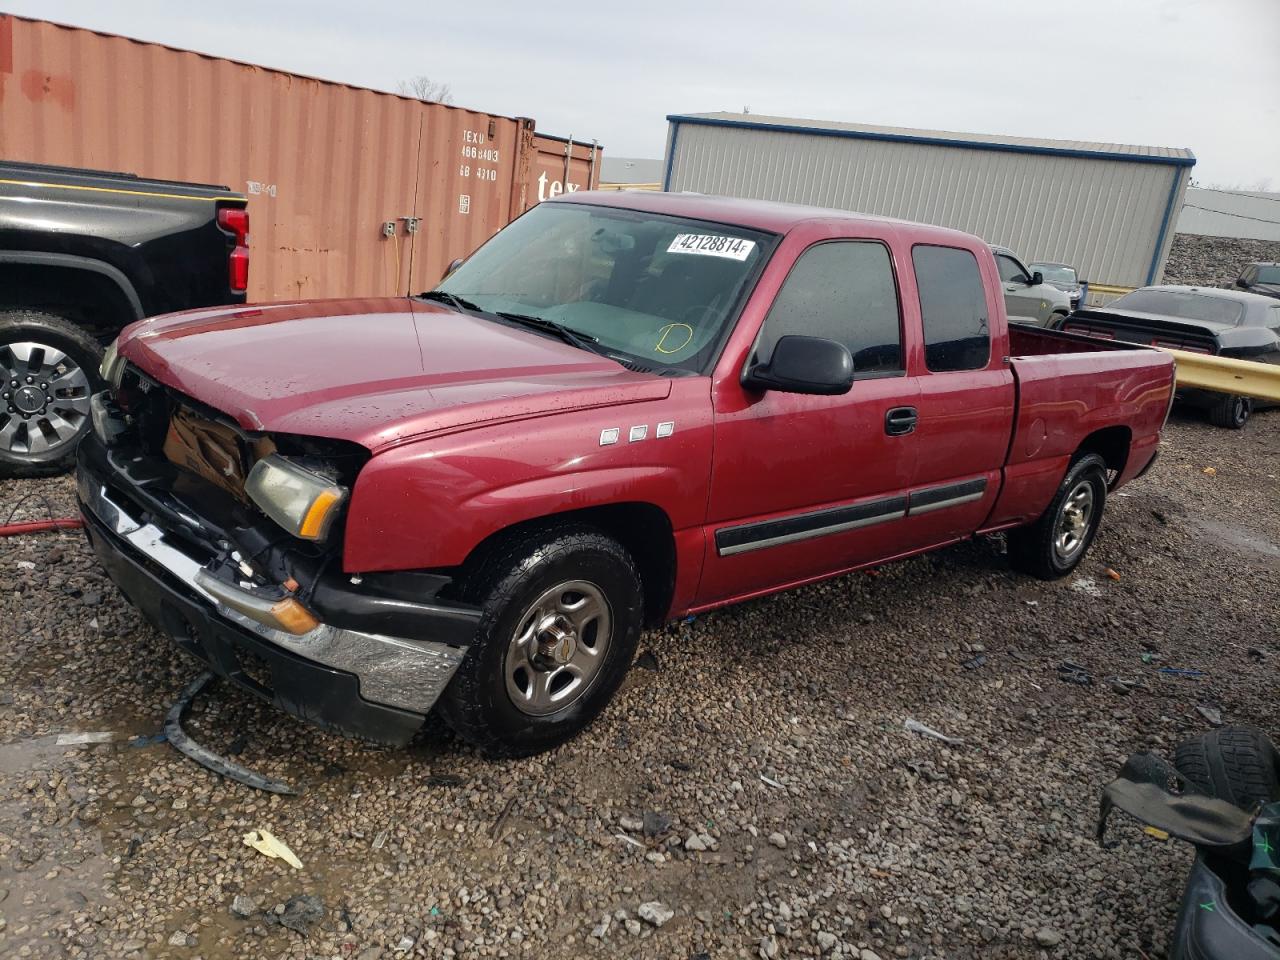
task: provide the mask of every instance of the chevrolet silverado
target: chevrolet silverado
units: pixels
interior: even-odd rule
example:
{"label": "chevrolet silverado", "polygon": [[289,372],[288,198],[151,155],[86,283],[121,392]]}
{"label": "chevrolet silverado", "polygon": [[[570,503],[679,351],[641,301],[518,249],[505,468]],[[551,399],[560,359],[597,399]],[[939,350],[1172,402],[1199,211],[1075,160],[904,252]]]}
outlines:
{"label": "chevrolet silverado", "polygon": [[1173,360],[1157,350],[1007,324],[997,263],[985,242],[960,232],[832,210],[691,195],[580,192],[537,205],[486,243],[433,290],[415,298],[293,302],[193,311],[141,321],[123,332],[102,363],[109,389],[93,397],[93,432],[78,448],[78,490],[88,534],[111,578],[163,632],[218,673],[303,719],[380,742],[405,743],[435,708],[462,738],[495,756],[546,750],[580,731],[605,707],[631,665],[642,628],[1001,530],[1014,567],[1044,579],[1064,576],[1079,565],[1098,529],[1107,495],[1151,466],[1173,394]]}

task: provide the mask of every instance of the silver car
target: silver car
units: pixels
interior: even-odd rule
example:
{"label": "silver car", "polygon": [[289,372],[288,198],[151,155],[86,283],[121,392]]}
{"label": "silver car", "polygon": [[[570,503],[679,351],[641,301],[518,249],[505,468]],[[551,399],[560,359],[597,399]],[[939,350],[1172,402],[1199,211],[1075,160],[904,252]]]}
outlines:
{"label": "silver car", "polygon": [[1052,326],[1067,316],[1073,308],[1068,293],[1046,282],[1041,273],[1029,270],[1013,252],[1007,248],[992,244],[991,248],[996,260],[1002,284],[1009,321],[1044,327]]}

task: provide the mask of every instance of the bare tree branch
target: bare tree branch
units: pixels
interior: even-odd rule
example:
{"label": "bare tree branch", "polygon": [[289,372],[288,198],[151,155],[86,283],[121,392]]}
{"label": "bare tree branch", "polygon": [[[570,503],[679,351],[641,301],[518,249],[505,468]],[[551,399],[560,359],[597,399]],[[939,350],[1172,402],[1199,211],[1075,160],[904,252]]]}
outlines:
{"label": "bare tree branch", "polygon": [[397,91],[401,94],[422,100],[450,104],[454,101],[450,85],[446,83],[435,81],[425,75],[418,75],[408,79],[403,79],[398,82]]}

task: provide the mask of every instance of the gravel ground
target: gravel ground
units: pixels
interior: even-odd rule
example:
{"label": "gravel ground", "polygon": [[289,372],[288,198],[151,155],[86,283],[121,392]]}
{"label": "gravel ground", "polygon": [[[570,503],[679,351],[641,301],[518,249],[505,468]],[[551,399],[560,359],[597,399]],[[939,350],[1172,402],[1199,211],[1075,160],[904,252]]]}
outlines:
{"label": "gravel ground", "polygon": [[[0,955],[7,957],[538,957],[718,957],[967,958],[1158,957],[1164,955],[1191,850],[1144,836],[1130,820],[1113,820],[1114,850],[1093,842],[1099,788],[1134,749],[1165,751],[1205,725],[1195,707],[1216,706],[1227,720],[1275,726],[1274,693],[1280,661],[1274,599],[1280,586],[1280,413],[1261,413],[1239,434],[1175,414],[1156,470],[1111,499],[1101,536],[1076,577],[1048,584],[1010,574],[997,541],[985,540],[735,608],[645,637],[641,661],[606,716],[579,739],[549,755],[517,762],[483,762],[434,726],[405,751],[388,751],[319,732],[221,686],[198,702],[187,727],[209,746],[306,788],[302,797],[272,797],[223,780],[148,737],[195,668],[121,601],[76,533],[0,539]],[[0,484],[1,519],[28,493],[18,517],[72,511],[72,484],[65,479]],[[242,835],[260,827],[276,833],[304,863],[297,871],[242,844]],[[909,717],[963,740],[955,747],[903,730]],[[1064,659],[1086,666],[1095,682],[1085,687],[1058,679]],[[58,746],[58,734],[102,732],[111,742]],[[1160,665],[1202,669],[1201,681],[1161,676]],[[1113,690],[1113,676],[1137,681],[1128,695]]]}
{"label": "gravel ground", "polygon": [[1224,287],[1233,287],[1242,267],[1248,263],[1258,261],[1280,261],[1280,242],[1202,236],[1186,234],[1175,234],[1164,276],[1164,283]]}

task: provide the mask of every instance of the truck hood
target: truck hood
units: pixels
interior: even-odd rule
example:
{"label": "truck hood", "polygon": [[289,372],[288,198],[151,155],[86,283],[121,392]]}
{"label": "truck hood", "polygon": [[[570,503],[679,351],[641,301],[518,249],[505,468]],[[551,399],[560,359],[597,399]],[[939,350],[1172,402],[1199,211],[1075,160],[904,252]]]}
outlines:
{"label": "truck hood", "polygon": [[351,440],[373,450],[428,434],[471,425],[666,397],[671,383],[663,377],[629,371],[619,363],[543,335],[421,301],[399,298],[291,302],[189,311],[142,320],[121,333],[118,353],[159,382],[234,418],[245,429]]}

